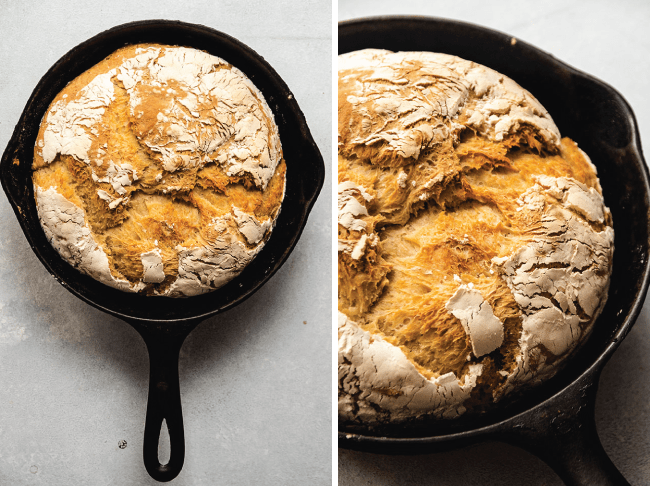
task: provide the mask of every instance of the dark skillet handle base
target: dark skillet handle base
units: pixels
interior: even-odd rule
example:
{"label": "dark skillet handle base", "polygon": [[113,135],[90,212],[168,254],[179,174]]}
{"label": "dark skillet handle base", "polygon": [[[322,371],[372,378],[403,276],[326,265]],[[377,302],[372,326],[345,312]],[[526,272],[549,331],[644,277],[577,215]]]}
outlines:
{"label": "dark skillet handle base", "polygon": [[[151,477],[160,482],[166,482],[175,478],[180,472],[184,463],[185,448],[183,423],[178,370],[178,364],[179,354],[183,339],[145,339],[149,353],[150,363],[150,378],[143,447],[143,456],[145,468]],[[164,465],[160,464],[158,457],[159,437],[164,419],[169,432],[170,448],[170,458],[168,463]]]}
{"label": "dark skillet handle base", "polygon": [[596,430],[595,419],[595,402],[600,370],[592,370],[591,376],[585,375],[562,394],[557,395],[534,414],[526,414],[508,430],[501,433],[499,439],[527,450],[546,462],[561,478],[567,486],[624,486],[629,484],[612,462],[603,448]]}

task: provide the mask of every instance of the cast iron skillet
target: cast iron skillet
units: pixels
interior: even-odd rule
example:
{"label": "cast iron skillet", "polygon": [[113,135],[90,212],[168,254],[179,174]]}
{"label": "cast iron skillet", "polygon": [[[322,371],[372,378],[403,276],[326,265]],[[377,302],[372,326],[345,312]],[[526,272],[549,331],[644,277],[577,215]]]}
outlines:
{"label": "cast iron skillet", "polygon": [[365,48],[378,48],[396,51],[430,51],[448,53],[486,65],[512,78],[535,95],[551,114],[563,135],[571,137],[588,153],[598,170],[606,203],[611,209],[616,233],[614,265],[608,301],[594,328],[593,334],[581,350],[555,378],[516,401],[479,417],[466,417],[450,422],[431,421],[376,429],[339,424],[339,447],[363,451],[399,454],[415,454],[447,450],[483,440],[498,440],[518,445],[532,452],[548,463],[568,485],[595,485],[628,484],[603,450],[595,429],[594,408],[599,375],[605,364],[632,326],[642,307],[649,281],[649,208],[650,190],[648,172],[641,151],[639,135],[632,110],[620,94],[608,85],[557,60],[547,53],[505,34],[467,23],[427,17],[376,17],[339,23],[339,54]]}
{"label": "cast iron skillet", "polygon": [[[53,276],[67,289],[94,307],[124,320],[135,328],[145,341],[150,356],[150,380],[143,449],[145,467],[151,476],[160,481],[169,481],[178,475],[184,463],[184,437],[178,375],[178,355],[184,339],[199,322],[240,303],[250,296],[277,271],[295,246],[324,180],[324,162],[307,126],[304,116],[290,90],[271,66],[257,53],[232,37],[204,26],[164,20],[152,20],[124,24],[103,32],[74,48],[56,63],[43,77],[32,94],[0,162],[2,185],[32,249]],[[286,194],[276,226],[264,248],[239,276],[217,291],[185,299],[150,297],[122,292],[106,286],[79,272],[63,260],[47,241],[38,219],[31,180],[31,166],[34,145],[40,122],[51,101],[66,84],[119,48],[134,43],[157,43],[186,46],[204,50],[224,59],[243,71],[262,92],[275,116],[287,165]],[[158,460],[158,440],[163,419],[167,424],[170,439],[171,455],[168,464],[162,466]]]}

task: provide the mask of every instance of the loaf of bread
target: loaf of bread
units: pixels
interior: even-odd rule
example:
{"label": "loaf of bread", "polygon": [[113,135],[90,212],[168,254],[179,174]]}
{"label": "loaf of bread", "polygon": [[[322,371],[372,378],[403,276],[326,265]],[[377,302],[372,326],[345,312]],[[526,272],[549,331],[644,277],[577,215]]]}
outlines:
{"label": "loaf of bread", "polygon": [[339,420],[346,423],[397,423],[422,417],[447,418],[488,410],[504,399],[552,377],[589,334],[606,301],[612,266],[614,235],[611,215],[604,203],[595,167],[574,142],[561,136],[550,115],[533,96],[509,78],[481,65],[446,54],[365,50],[339,56],[338,141]]}
{"label": "loaf of bread", "polygon": [[45,234],[60,255],[79,270],[105,284],[126,291],[175,297],[191,296],[214,290],[236,277],[260,251],[274,227],[284,195],[286,167],[274,117],[262,94],[241,71],[218,57],[190,48],[159,45],[134,45],[120,49],[69,83],[56,97],[43,118],[34,149],[33,178],[37,208]]}

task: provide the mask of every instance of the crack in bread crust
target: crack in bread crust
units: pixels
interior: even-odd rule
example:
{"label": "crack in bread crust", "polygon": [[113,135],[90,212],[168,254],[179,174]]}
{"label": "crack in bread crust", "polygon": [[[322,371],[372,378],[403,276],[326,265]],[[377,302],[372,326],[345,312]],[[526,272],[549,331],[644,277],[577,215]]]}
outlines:
{"label": "crack in bread crust", "polygon": [[[483,66],[448,55],[367,50],[339,56],[339,303],[340,317],[339,368],[339,414],[343,421],[371,423],[406,420],[421,415],[448,418],[488,409],[504,397],[553,376],[571,353],[585,340],[606,301],[613,256],[613,232],[610,211],[605,207],[595,168],[573,141],[561,137],[548,113],[533,96],[506,77]],[[459,384],[453,393],[438,382]],[[428,401],[412,406],[413,398],[426,396]]]}

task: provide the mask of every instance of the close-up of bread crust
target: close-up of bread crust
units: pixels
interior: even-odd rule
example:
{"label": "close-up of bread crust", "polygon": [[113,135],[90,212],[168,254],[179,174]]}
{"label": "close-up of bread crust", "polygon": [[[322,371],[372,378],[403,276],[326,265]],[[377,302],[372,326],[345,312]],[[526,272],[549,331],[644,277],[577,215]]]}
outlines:
{"label": "close-up of bread crust", "polygon": [[107,285],[126,291],[173,297],[192,296],[217,289],[238,275],[265,245],[277,220],[285,190],[286,168],[275,118],[263,95],[241,71],[220,58],[199,50],[183,47],[146,44],[123,47],[69,83],[53,100],[41,124],[34,149],[33,176],[38,213],[47,238],[63,258],[81,271]]}
{"label": "close-up of bread crust", "polygon": [[505,397],[551,378],[588,336],[606,301],[614,252],[614,232],[595,169],[588,156],[570,138],[562,138],[550,115],[532,95],[507,77],[484,66],[446,54],[423,52],[397,52],[369,49],[339,56],[338,132],[339,326],[339,420],[346,422],[376,424],[422,417],[449,418],[489,409]]}

